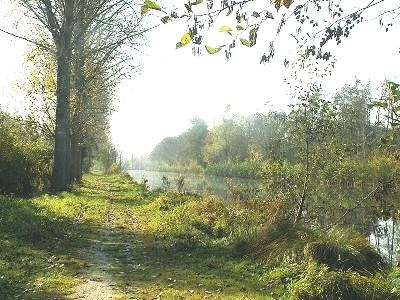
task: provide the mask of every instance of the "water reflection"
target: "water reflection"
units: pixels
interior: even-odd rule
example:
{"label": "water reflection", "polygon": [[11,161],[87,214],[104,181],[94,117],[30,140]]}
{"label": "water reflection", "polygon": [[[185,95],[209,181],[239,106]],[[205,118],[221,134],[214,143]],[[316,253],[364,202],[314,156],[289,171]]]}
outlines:
{"label": "water reflection", "polygon": [[164,172],[140,170],[129,170],[128,172],[132,177],[135,180],[139,182],[146,180],[150,189],[155,189],[159,188],[181,190],[201,195],[206,194],[216,195],[225,198],[230,198],[235,191],[233,190],[237,187],[237,194],[241,191],[248,191],[251,193],[255,193],[259,182],[256,180],[244,178],[228,178],[224,177],[199,174],[185,174],[169,172]]}
{"label": "water reflection", "polygon": [[399,250],[400,244],[400,224],[395,219],[391,218],[386,220],[382,218],[376,224],[372,226],[372,230],[369,236],[370,243],[377,249],[380,254],[391,262],[399,262],[400,260]]}

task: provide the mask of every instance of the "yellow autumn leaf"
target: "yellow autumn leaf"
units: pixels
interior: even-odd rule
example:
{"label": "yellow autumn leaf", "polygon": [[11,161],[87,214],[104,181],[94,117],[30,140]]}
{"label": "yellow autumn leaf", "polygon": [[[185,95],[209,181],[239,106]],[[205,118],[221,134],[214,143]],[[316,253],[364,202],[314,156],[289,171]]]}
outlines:
{"label": "yellow autumn leaf", "polygon": [[183,46],[184,46],[190,43],[191,41],[191,37],[189,33],[185,33],[181,38],[180,42],[181,42]]}
{"label": "yellow autumn leaf", "polygon": [[222,32],[228,32],[228,34],[231,30],[232,32],[232,28],[228,26],[221,26],[219,31]]}

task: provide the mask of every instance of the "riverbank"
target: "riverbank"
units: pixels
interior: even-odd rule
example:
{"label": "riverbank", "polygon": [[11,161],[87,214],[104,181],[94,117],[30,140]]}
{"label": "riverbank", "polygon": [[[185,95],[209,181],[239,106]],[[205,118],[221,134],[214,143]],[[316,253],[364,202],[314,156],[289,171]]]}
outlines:
{"label": "riverbank", "polygon": [[227,202],[211,196],[202,198],[196,195],[176,192],[149,191],[145,185],[133,182],[129,177],[118,175],[111,176],[89,175],[84,177],[83,185],[74,187],[71,191],[52,196],[47,195],[29,200],[0,196],[0,299],[104,299],[171,299],[339,299],[398,299],[399,275],[396,270],[391,270],[369,245],[365,237],[355,232],[335,228],[328,231],[312,229],[305,225],[295,225],[286,220],[279,202]]}

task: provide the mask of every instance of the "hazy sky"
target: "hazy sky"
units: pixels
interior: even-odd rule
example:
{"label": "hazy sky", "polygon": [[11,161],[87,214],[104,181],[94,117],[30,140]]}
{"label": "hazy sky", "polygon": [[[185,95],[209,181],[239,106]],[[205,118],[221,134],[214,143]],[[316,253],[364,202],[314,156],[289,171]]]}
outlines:
{"label": "hazy sky", "polygon": [[[259,60],[267,45],[260,42],[250,50],[238,46],[233,53],[232,59],[226,62],[223,51],[212,56],[204,52],[200,57],[194,57],[191,53],[191,45],[176,50],[175,45],[185,31],[185,24],[169,24],[160,27],[147,35],[147,44],[138,55],[140,72],[133,74],[120,85],[117,95],[111,130],[113,141],[126,156],[132,154],[136,156],[148,153],[163,137],[177,135],[186,129],[192,117],[197,116],[206,120],[210,127],[217,122],[229,103],[232,113],[249,114],[270,109],[283,109],[291,100],[287,95],[290,91],[287,85],[283,83],[283,78],[289,75],[289,70],[283,67],[283,57],[288,56],[295,59],[295,44],[293,38],[282,36],[277,45],[277,57],[272,63],[260,65]],[[378,27],[376,21],[372,24],[365,24],[351,34],[335,52],[338,60],[332,76],[324,81],[324,87],[331,92],[356,78],[366,81],[371,80],[375,86],[386,78],[394,80],[398,79],[400,62],[399,46],[399,26],[386,33]],[[17,109],[21,106],[22,97],[15,85],[19,78],[25,76],[23,58],[26,44],[0,33],[0,46],[2,55],[0,57],[0,105],[10,110]],[[0,2],[0,26],[12,27],[1,14]],[[218,45],[218,39],[209,38],[212,45]],[[266,36],[269,28],[263,28]],[[259,36],[264,33],[260,30]]]}

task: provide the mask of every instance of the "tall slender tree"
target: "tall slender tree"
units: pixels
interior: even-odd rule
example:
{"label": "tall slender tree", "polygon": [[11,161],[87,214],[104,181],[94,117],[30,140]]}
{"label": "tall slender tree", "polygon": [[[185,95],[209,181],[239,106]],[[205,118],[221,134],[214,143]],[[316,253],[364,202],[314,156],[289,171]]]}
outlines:
{"label": "tall slender tree", "polygon": [[[82,111],[91,109],[90,103],[95,97],[98,101],[101,98],[89,94],[90,83],[102,81],[104,85],[114,87],[116,80],[126,73],[126,68],[131,66],[132,57],[127,54],[128,50],[137,45],[136,40],[141,34],[138,29],[139,19],[132,3],[122,0],[60,0],[21,0],[22,5],[29,11],[36,22],[34,28],[42,40],[34,42],[43,49],[55,52],[56,68],[56,103],[54,145],[53,190],[63,190],[75,179],[79,179],[80,168],[76,167],[80,152],[79,147],[82,140],[77,126],[84,116],[92,115]],[[73,101],[74,108],[71,112],[71,105]],[[103,91],[98,94],[105,95]]]}

